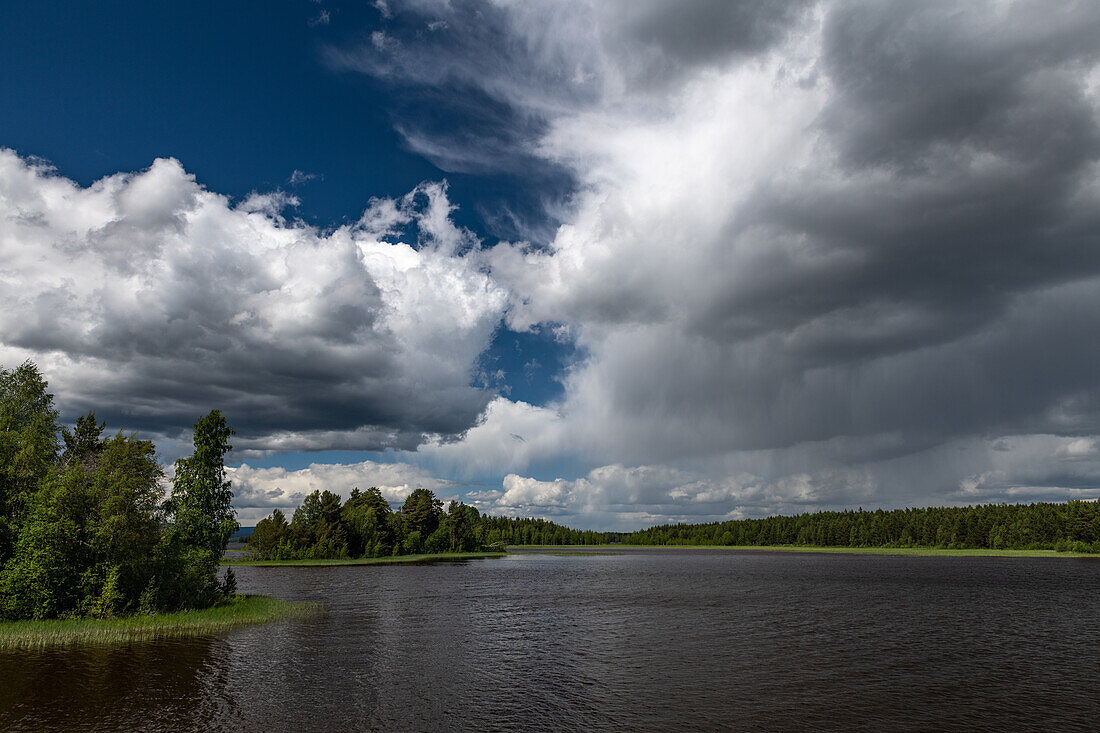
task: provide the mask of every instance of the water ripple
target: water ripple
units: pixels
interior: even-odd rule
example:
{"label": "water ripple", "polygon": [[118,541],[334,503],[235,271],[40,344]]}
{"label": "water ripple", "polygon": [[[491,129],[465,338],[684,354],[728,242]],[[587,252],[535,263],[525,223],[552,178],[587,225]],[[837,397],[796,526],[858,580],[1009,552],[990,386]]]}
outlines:
{"label": "water ripple", "polygon": [[357,730],[561,731],[566,730],[1095,730],[1100,704],[1100,562],[1044,559],[891,557],[667,550],[574,556],[526,554],[460,564],[314,568],[237,568],[240,590],[325,603],[326,616],[243,629],[221,637],[74,650],[0,654],[0,729],[7,730]]}

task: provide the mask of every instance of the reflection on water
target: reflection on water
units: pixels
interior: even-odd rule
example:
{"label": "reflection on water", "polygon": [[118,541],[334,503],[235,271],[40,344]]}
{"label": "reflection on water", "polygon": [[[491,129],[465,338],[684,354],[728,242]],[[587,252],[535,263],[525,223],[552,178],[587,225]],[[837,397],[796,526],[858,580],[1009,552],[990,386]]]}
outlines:
{"label": "reflection on water", "polygon": [[225,661],[228,645],[225,641],[202,639],[185,641],[139,644],[123,647],[86,647],[65,651],[39,651],[0,655],[0,730],[17,726],[31,731],[52,728],[78,730],[87,727],[123,730],[139,720],[141,725],[160,729],[201,727],[201,720],[218,716],[231,707],[226,695],[229,688]]}
{"label": "reflection on water", "polygon": [[659,550],[577,555],[525,553],[461,564],[299,568],[237,568],[241,591],[324,602],[329,612],[322,617],[243,629],[217,638],[62,651],[0,654],[0,730],[303,730],[320,728],[426,730],[715,729],[1093,729],[1100,710],[1100,561],[1061,559],[929,558]]}

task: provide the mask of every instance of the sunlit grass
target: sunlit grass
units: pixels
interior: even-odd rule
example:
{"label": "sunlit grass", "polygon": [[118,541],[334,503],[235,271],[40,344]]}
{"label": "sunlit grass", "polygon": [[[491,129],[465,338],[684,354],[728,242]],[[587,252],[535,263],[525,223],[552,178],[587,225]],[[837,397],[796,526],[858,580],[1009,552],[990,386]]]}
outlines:
{"label": "sunlit grass", "polygon": [[319,614],[322,610],[320,604],[285,601],[269,597],[238,595],[229,603],[208,609],[104,619],[67,619],[0,622],[0,649],[21,649],[84,644],[121,644],[172,637],[209,636],[242,626],[290,618],[301,618]]}
{"label": "sunlit grass", "polygon": [[271,566],[294,567],[363,565],[378,565],[404,563],[419,563],[503,557],[507,553],[501,552],[457,552],[451,553],[417,554],[403,555],[374,558],[341,558],[333,559],[277,560],[223,559],[221,564],[227,566]]}

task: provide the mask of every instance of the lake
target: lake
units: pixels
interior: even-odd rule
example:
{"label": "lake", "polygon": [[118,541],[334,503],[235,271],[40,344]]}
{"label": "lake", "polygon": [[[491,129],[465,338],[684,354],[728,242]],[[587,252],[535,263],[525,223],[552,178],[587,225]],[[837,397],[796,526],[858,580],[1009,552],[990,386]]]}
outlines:
{"label": "lake", "polygon": [[248,628],[215,638],[48,652],[0,653],[0,729],[7,730],[405,730],[1060,730],[1096,730],[1100,713],[1100,559],[914,557],[659,549],[587,553],[515,552],[504,558],[424,565],[294,568],[237,568],[240,591],[325,603],[325,616]]}

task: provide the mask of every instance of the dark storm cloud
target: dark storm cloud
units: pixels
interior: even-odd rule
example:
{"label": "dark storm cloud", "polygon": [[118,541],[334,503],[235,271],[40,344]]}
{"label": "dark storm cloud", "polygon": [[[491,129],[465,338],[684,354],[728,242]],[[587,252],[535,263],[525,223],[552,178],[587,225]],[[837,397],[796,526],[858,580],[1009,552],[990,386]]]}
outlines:
{"label": "dark storm cloud", "polygon": [[[507,505],[548,507],[564,516],[631,507],[667,517],[734,505],[753,514],[780,507],[996,499],[1088,491],[1096,473],[1066,471],[1053,436],[1081,441],[1100,432],[1100,348],[1092,334],[1100,331],[1100,6],[1083,3],[842,3],[634,3],[414,4],[427,14],[461,10],[446,20],[451,38],[422,56],[423,43],[396,32],[374,48],[392,61],[358,69],[399,82],[444,89],[457,78],[509,113],[494,118],[517,134],[488,134],[492,148],[566,166],[578,185],[558,236],[543,250],[504,245],[488,253],[494,277],[511,288],[509,326],[518,329],[545,322],[567,323],[587,357],[564,375],[566,397],[537,442],[579,455],[598,469],[575,481],[506,480]],[[477,435],[514,433],[503,409],[491,412]],[[1010,462],[1012,440],[1029,445],[1029,472]],[[445,150],[463,141],[426,133]]]}
{"label": "dark storm cloud", "polygon": [[575,324],[590,358],[567,376],[567,422],[582,428],[604,462],[688,462],[746,451],[784,451],[784,459],[753,468],[769,476],[784,462],[812,475],[822,466],[869,465],[978,435],[1093,435],[1100,426],[1096,341],[1088,335],[1100,330],[1100,134],[1097,93],[1100,10],[1083,4],[822,3],[811,14],[784,15],[790,25],[749,57],[731,41],[724,64],[685,65],[685,94],[670,94],[668,107],[620,106],[596,115],[580,109],[561,116],[549,152],[570,161],[596,191],[547,256],[501,251],[495,272],[525,295],[512,306],[515,325],[554,318]]}
{"label": "dark storm cloud", "polygon": [[1100,144],[1095,95],[1082,77],[1100,49],[1100,7],[1082,5],[1055,8],[1021,5],[1005,16],[948,3],[840,5],[827,14],[823,65],[835,90],[816,126],[821,148],[838,152],[839,169],[818,168],[765,183],[739,212],[731,237],[757,237],[775,242],[750,261],[742,285],[711,301],[692,321],[692,330],[729,345],[757,338],[776,371],[757,385],[772,405],[784,370],[821,389],[796,390],[806,401],[801,419],[758,434],[762,441],[821,439],[833,434],[862,434],[899,428],[920,431],[933,441],[976,430],[1079,430],[1096,420],[1051,412],[1070,399],[1081,409],[1092,403],[1098,382],[1089,365],[1100,356],[1088,335],[1100,327],[1093,279],[1100,275],[1100,238],[1094,189]]}
{"label": "dark storm cloud", "polygon": [[764,51],[789,33],[812,3],[804,0],[785,1],[765,0],[732,3],[727,0],[688,0],[672,3],[657,0],[611,3],[605,9],[613,25],[618,27],[625,42],[658,48],[666,67],[695,67],[720,62],[737,55],[750,55]]}
{"label": "dark storm cloud", "polygon": [[826,122],[848,165],[884,165],[902,167],[942,166],[953,153],[975,154],[984,151],[1032,163],[1037,155],[1059,167],[1076,151],[1087,155],[1097,145],[1094,138],[1080,150],[1082,127],[1090,127],[1094,115],[1083,98],[1083,73],[1097,57],[1100,32],[1100,8],[1090,3],[1019,2],[996,8],[987,3],[933,2],[857,2],[837,4],[826,17],[823,65],[837,88],[826,114]]}
{"label": "dark storm cloud", "polygon": [[[863,303],[910,303],[921,318],[941,323],[928,338],[950,338],[984,323],[1014,293],[1092,275],[1099,269],[1095,208],[1078,194],[1092,181],[1100,147],[1095,105],[1084,87],[1080,62],[1094,59],[1100,48],[1100,8],[1076,5],[1071,12],[1043,12],[1035,5],[1007,18],[993,18],[981,9],[961,10],[953,3],[844,4],[827,14],[823,66],[835,90],[817,126],[823,146],[840,152],[840,176],[813,169],[803,176],[764,183],[742,212],[730,237],[761,235],[783,241],[804,238],[820,257],[810,267],[790,259],[781,245],[761,255],[754,268],[760,276],[713,306],[704,329],[719,327],[725,314],[730,336],[794,327],[812,317]],[[887,349],[898,336],[884,333]]]}

